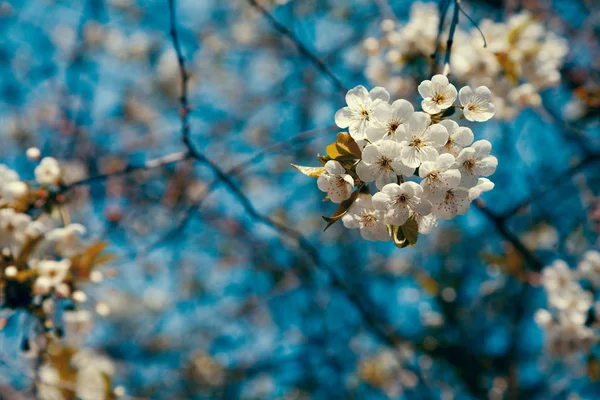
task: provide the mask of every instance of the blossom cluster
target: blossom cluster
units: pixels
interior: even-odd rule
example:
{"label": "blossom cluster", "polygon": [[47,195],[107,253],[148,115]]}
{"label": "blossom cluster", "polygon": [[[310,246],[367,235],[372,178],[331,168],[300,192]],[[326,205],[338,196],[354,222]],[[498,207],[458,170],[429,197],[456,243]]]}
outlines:
{"label": "blossom cluster", "polygon": [[600,318],[600,302],[597,302],[594,310],[594,290],[600,289],[600,252],[593,250],[585,253],[577,268],[572,270],[564,260],[558,260],[543,270],[542,281],[548,300],[549,309],[541,309],[536,312],[535,318],[537,323],[545,329],[547,346],[550,354],[565,356],[580,353],[589,353],[591,346],[598,341],[598,334],[597,330],[600,326],[597,322]]}
{"label": "blossom cluster", "polygon": [[[438,218],[450,219],[467,212],[472,201],[493,188],[493,183],[487,178],[495,172],[498,160],[491,153],[491,143],[486,140],[474,141],[473,130],[451,119],[457,110],[461,110],[461,117],[470,121],[482,122],[491,119],[495,111],[489,88],[483,86],[473,89],[466,86],[457,91],[445,75],[435,75],[432,79],[423,81],[419,86],[422,111],[417,111],[409,101],[401,99],[390,102],[390,94],[379,86],[370,91],[359,85],[346,94],[347,106],[336,112],[335,121],[340,128],[348,128],[348,133],[338,133],[337,142],[327,147],[327,156],[319,157],[323,168],[295,167],[306,174],[316,177],[319,189],[326,193],[329,200],[340,205],[334,216],[326,219],[330,224],[340,219],[347,228],[359,229],[364,239],[375,241],[393,240],[401,247],[414,244],[418,233],[427,234],[436,226]],[[378,190],[372,196],[367,186],[373,182]],[[460,105],[454,105],[458,98]]]}
{"label": "blossom cluster", "polygon": [[[498,119],[511,119],[522,108],[541,105],[540,91],[558,84],[560,80],[560,69],[568,52],[567,41],[549,30],[529,12],[525,11],[510,17],[506,22],[497,22],[487,19],[482,20],[480,24],[481,33],[475,28],[468,32],[457,28],[454,35],[450,68],[453,78],[459,82],[473,86],[487,85],[494,93],[493,101],[496,106]],[[439,11],[435,4],[417,2],[412,5],[409,20],[403,25],[397,25],[393,20],[384,20],[381,25],[384,34],[382,38],[369,37],[364,43],[365,51],[369,54],[366,74],[373,83],[387,87],[396,95],[405,95],[413,90],[417,83],[408,78],[400,77],[399,72],[412,65],[417,66],[428,60],[435,51],[443,51],[447,38],[442,34],[439,43],[440,48],[436,49],[439,19]],[[487,41],[485,48],[482,33]]]}
{"label": "blossom cluster", "polygon": [[[78,359],[84,359],[84,354],[68,360],[56,356],[57,352],[41,351],[52,346],[59,348],[61,339],[75,337],[83,330],[89,330],[91,319],[90,312],[79,306],[87,302],[87,295],[83,289],[85,283],[103,281],[103,273],[96,267],[112,258],[103,252],[105,243],[87,243],[83,237],[87,230],[82,224],[72,223],[65,205],[63,174],[60,164],[55,158],[47,157],[40,160],[34,171],[35,181],[24,181],[16,172],[5,165],[0,164],[0,308],[5,316],[14,315],[14,310],[25,310],[34,320],[22,329],[21,348],[25,355],[41,358],[40,382],[36,382],[41,396],[42,390],[61,392],[52,383],[64,368]],[[110,368],[98,375],[82,365],[78,370],[88,369],[86,383],[93,374],[95,380],[105,384]],[[41,155],[38,149],[32,148],[27,151],[28,158],[33,161],[39,160]],[[95,310],[102,314],[108,311],[98,302]],[[68,349],[68,354],[75,356],[85,350]],[[46,398],[63,398],[52,396]]]}

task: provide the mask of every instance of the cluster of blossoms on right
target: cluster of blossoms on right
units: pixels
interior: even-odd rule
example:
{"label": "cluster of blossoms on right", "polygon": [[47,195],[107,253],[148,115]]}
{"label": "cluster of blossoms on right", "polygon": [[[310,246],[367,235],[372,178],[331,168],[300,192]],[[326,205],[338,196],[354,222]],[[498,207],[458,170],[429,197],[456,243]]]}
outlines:
{"label": "cluster of blossoms on right", "polygon": [[[452,219],[467,212],[472,201],[495,186],[488,178],[495,172],[498,162],[491,152],[492,144],[486,140],[475,140],[472,130],[452,119],[460,109],[460,120],[483,122],[493,117],[495,110],[489,89],[483,86],[473,89],[467,85],[458,91],[446,76],[439,74],[421,83],[417,89],[422,97],[421,105],[422,111],[417,111],[409,101],[402,99],[390,102],[390,95],[384,88],[376,87],[369,92],[364,86],[357,86],[346,94],[347,106],[336,112],[335,121],[340,128],[348,128],[348,133],[338,133],[337,142],[327,147],[327,155],[319,157],[323,168],[295,167],[306,174],[318,178],[318,188],[327,194],[327,199],[340,205],[332,217],[325,217],[329,225],[340,219],[347,228],[359,230],[364,239],[374,241],[393,241],[400,247],[414,245],[418,234],[429,234],[440,219]],[[377,188],[372,195],[369,185]]]}
{"label": "cluster of blossoms on right", "polygon": [[550,354],[561,356],[573,356],[579,354],[589,354],[592,345],[598,341],[598,328],[600,328],[600,301],[595,302],[594,295],[600,288],[600,252],[592,249],[584,254],[576,269],[571,269],[565,261],[559,259],[542,271],[542,283],[547,295],[549,308],[537,310],[535,317],[537,323],[545,329],[547,346]]}
{"label": "cluster of blossoms on right", "polygon": [[[497,22],[487,19],[481,21],[480,28],[487,41],[486,48],[480,33],[474,28],[469,31],[457,28],[454,37],[450,67],[454,78],[459,82],[473,86],[486,85],[494,94],[493,101],[496,106],[496,117],[500,119],[512,119],[522,108],[539,106],[541,102],[540,92],[560,83],[560,71],[568,51],[567,41],[549,30],[530,12],[525,11],[511,16],[506,22]],[[384,86],[394,94],[402,96],[412,93],[418,82],[405,71],[410,68],[418,68],[428,61],[436,49],[440,16],[436,4],[417,2],[411,8],[409,21],[401,25],[388,18],[381,23],[383,34],[381,38],[370,37],[365,40],[364,48],[368,56],[366,75],[375,84]],[[448,35],[445,31],[440,38],[438,52],[444,52]]]}

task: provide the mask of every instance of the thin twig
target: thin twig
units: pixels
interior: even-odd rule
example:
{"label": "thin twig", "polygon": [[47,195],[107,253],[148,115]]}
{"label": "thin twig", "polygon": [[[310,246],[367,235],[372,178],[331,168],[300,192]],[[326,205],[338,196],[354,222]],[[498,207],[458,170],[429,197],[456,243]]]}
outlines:
{"label": "thin twig", "polygon": [[86,178],[61,186],[58,193],[65,193],[76,187],[93,183],[99,181],[103,181],[112,177],[126,175],[135,171],[152,169],[179,162],[186,159],[190,158],[190,155],[186,152],[176,152],[150,160],[142,164],[137,165],[131,164],[126,165],[125,167],[116,171],[96,175]]}
{"label": "thin twig", "polygon": [[349,90],[337,77],[324,62],[303,44],[290,29],[281,23],[263,6],[255,0],[247,0],[249,4],[259,11],[269,22],[275,30],[292,41],[302,55],[311,61],[318,70],[327,75],[338,91],[345,93]]}

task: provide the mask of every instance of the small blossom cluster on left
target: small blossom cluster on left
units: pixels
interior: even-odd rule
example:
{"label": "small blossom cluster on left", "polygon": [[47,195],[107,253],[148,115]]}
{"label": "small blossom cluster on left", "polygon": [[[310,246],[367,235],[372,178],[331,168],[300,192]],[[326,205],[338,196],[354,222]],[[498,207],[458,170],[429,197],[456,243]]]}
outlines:
{"label": "small blossom cluster on left", "polygon": [[[88,301],[82,286],[88,282],[100,282],[104,275],[96,267],[112,258],[104,252],[105,243],[88,243],[83,239],[87,229],[81,224],[71,223],[61,189],[63,185],[61,168],[57,160],[47,157],[41,160],[34,171],[35,182],[23,181],[16,172],[5,165],[0,164],[0,308],[7,311],[25,310],[39,322],[39,329],[33,329],[47,338],[61,338],[65,332],[65,324],[74,319],[72,314],[79,313],[77,305]],[[37,341],[25,335],[22,346],[25,351],[31,349]],[[32,148],[26,152],[32,162],[40,159],[39,149]]]}
{"label": "small blossom cluster on left", "polygon": [[[346,94],[347,106],[335,113],[335,121],[338,126],[349,130],[338,134],[336,142],[328,146],[326,156],[319,156],[322,167],[295,167],[307,175],[317,177],[318,188],[327,194],[327,199],[340,204],[333,217],[325,217],[329,225],[341,219],[347,228],[359,228],[363,238],[375,241],[393,240],[400,247],[415,244],[418,233],[427,234],[436,226],[438,218],[449,219],[467,212],[472,201],[495,186],[487,178],[495,172],[498,160],[491,153],[491,143],[486,140],[474,141],[473,131],[450,118],[460,110],[463,118],[469,121],[484,122],[493,117],[495,110],[489,89],[483,86],[473,89],[466,86],[457,91],[445,75],[436,75],[418,85],[422,111],[417,111],[409,101],[400,98],[390,103],[390,95],[384,88],[376,87],[370,91],[359,85]],[[372,182],[379,191],[371,195],[368,186]]]}

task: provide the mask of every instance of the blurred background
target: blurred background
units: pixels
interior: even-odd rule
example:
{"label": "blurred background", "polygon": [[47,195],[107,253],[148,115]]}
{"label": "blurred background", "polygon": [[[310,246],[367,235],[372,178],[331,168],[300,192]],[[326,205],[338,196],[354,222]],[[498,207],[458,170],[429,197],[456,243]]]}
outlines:
{"label": "blurred background", "polygon": [[[181,139],[181,74],[171,38],[168,0],[16,0],[0,2],[0,161],[31,179],[34,165],[24,154],[32,145],[61,162],[67,182],[107,173],[68,193],[72,220],[86,225],[90,239],[106,241],[116,260],[103,268],[107,279],[86,289],[94,322],[87,320],[76,342],[109,358],[113,364],[112,393],[84,398],[242,399],[598,399],[600,394],[598,348],[569,357],[555,357],[546,350],[544,332],[534,321],[535,311],[546,306],[546,295],[540,284],[540,269],[559,258],[575,266],[586,250],[598,248],[600,227],[600,110],[599,61],[600,6],[595,0],[526,0],[462,1],[472,19],[500,21],[528,9],[547,30],[565,39],[568,45],[557,84],[542,91],[539,104],[473,127],[476,139],[490,140],[500,164],[492,179],[497,186],[465,215],[444,223],[410,250],[362,240],[357,230],[348,230],[338,223],[325,232],[321,215],[331,215],[336,206],[323,200],[314,180],[293,170],[288,164],[317,165],[316,155],[335,139],[334,113],[345,105],[344,92],[355,85],[387,86],[371,73],[376,44],[368,38],[383,38],[382,21],[391,20],[400,26],[409,20],[412,0],[177,0],[176,28],[188,72],[189,139],[211,162],[188,160],[122,173],[125,168],[186,149]],[[28,360],[19,354],[14,311],[3,310],[6,325],[0,333],[0,385],[5,398],[26,398],[31,381]],[[397,77],[420,81],[431,77],[426,54],[395,72]],[[399,94],[418,105],[418,92],[394,81]],[[474,28],[465,17],[459,25],[467,32]]]}

